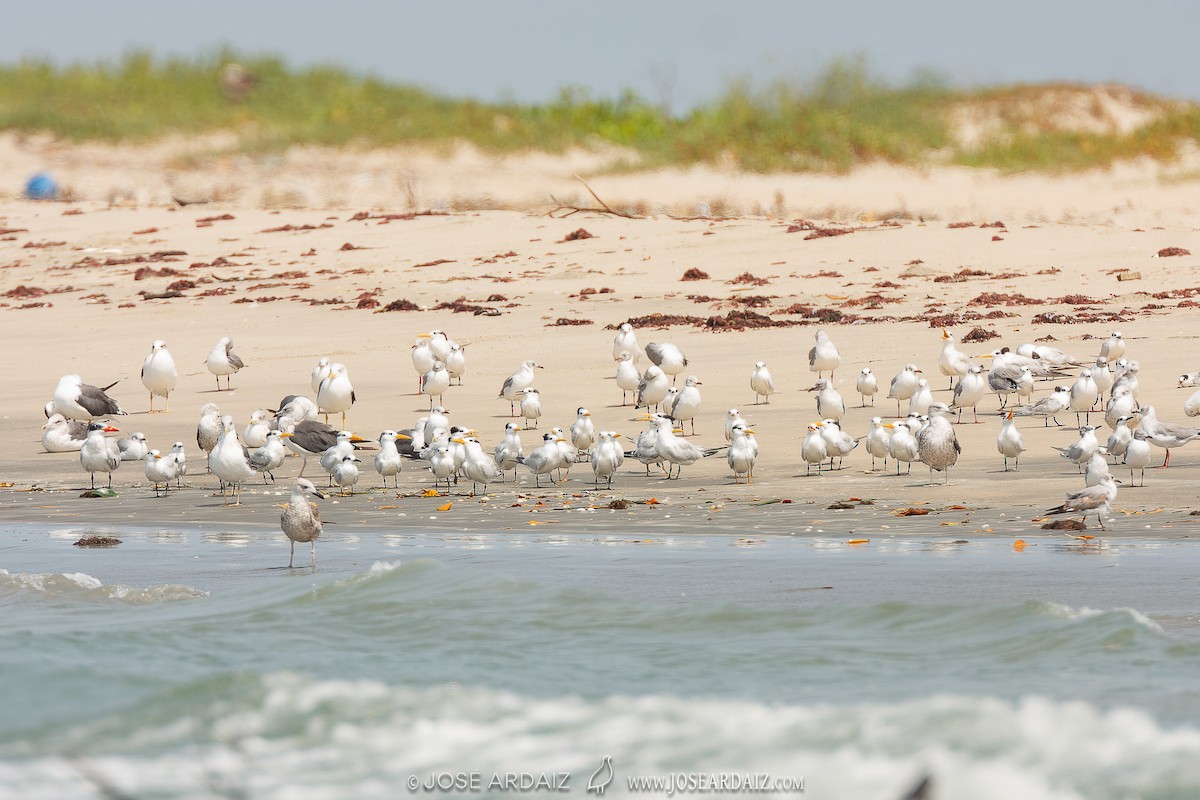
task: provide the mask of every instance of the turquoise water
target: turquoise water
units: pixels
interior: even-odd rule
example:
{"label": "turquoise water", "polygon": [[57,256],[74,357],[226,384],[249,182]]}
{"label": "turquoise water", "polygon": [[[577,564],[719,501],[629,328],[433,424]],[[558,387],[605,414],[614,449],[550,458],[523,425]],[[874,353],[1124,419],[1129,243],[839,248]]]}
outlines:
{"label": "turquoise water", "polygon": [[0,798],[99,797],[101,786],[129,797],[380,798],[408,795],[408,781],[449,773],[569,775],[568,792],[580,796],[604,755],[612,756],[615,794],[627,794],[630,776],[731,772],[803,777],[806,798],[898,798],[922,776],[931,776],[937,798],[1182,798],[1200,795],[1200,592],[1200,561],[1193,544],[1132,540],[1099,547],[1046,537],[1019,554],[1005,541],[963,543],[883,538],[859,547],[824,538],[703,536],[469,535],[345,531],[319,545],[319,570],[286,570],[287,548],[280,536],[236,532],[121,530],[124,545],[103,551],[70,547],[81,531],[12,526],[0,551]]}

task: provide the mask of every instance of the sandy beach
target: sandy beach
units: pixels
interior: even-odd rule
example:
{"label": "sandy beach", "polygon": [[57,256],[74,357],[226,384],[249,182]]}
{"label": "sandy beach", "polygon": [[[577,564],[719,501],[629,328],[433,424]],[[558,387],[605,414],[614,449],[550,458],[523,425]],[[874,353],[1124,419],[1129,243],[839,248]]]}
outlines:
{"label": "sandy beach", "polygon": [[[214,401],[243,427],[254,408],[274,408],[284,394],[308,392],[309,371],[322,355],[346,364],[359,398],[347,426],[371,440],[384,428],[408,428],[430,403],[416,391],[408,349],[419,332],[440,328],[467,346],[468,373],[443,399],[455,424],[473,427],[489,447],[500,439],[510,410],[496,392],[522,359],[536,359],[545,416],[522,436],[527,452],[550,425],[569,426],[581,404],[592,411],[597,427],[635,436],[644,425],[615,387],[611,326],[649,314],[676,315],[675,325],[638,324],[639,342],[672,341],[682,348],[704,386],[696,442],[721,445],[725,411],[736,406],[756,426],[762,450],[753,485],[735,486],[722,455],[700,462],[669,483],[628,462],[609,491],[593,492],[589,466],[578,464],[566,484],[534,492],[531,476],[491,486],[487,498],[470,498],[460,483],[450,512],[434,511],[446,501],[416,496],[432,482],[428,472],[406,462],[399,491],[382,491],[368,464],[357,494],[326,510],[342,522],[500,527],[543,521],[531,513],[605,506],[615,498],[636,501],[623,518],[631,525],[740,526],[768,516],[787,529],[830,518],[829,503],[854,497],[876,501],[875,511],[851,511],[863,524],[959,534],[1034,534],[1034,518],[1084,481],[1052,448],[1075,440],[1072,427],[1045,429],[1040,418],[1021,421],[1026,448],[1019,471],[1004,473],[995,447],[997,398],[984,399],[978,424],[956,425],[963,452],[948,486],[927,486],[929,472],[918,463],[909,477],[875,471],[862,447],[847,458],[844,469],[807,478],[797,448],[816,412],[806,355],[818,326],[830,332],[844,359],[834,378],[849,407],[843,426],[861,437],[872,415],[895,416],[885,385],[905,362],[917,362],[943,402],[951,398],[936,365],[942,324],[961,338],[977,327],[997,337],[961,346],[973,355],[1036,340],[1091,359],[1110,330],[1121,330],[1141,368],[1141,402],[1155,404],[1162,419],[1186,422],[1177,374],[1195,369],[1197,256],[1157,257],[1165,247],[1200,253],[1195,182],[1165,179],[1150,166],[1061,178],[873,167],[842,177],[768,176],[698,171],[593,177],[588,184],[613,208],[641,207],[638,219],[591,213],[548,215],[555,202],[595,206],[573,174],[588,165],[581,155],[502,162],[422,156],[421,177],[443,173],[459,180],[461,197],[491,196],[497,211],[438,207],[429,188],[412,207],[396,176],[412,171],[414,154],[373,152],[360,168],[376,176],[360,194],[335,188],[331,176],[357,160],[354,154],[291,153],[269,180],[313,186],[311,208],[263,208],[265,177],[260,170],[175,171],[130,149],[65,148],[7,139],[0,152],[7,173],[50,163],[82,189],[78,202],[45,204],[0,199],[0,311],[14,355],[0,402],[5,515],[25,520],[212,518],[232,525],[269,518],[299,460],[284,464],[277,488],[247,487],[243,508],[220,508],[194,440],[199,406]],[[190,456],[189,490],[155,501],[138,464],[126,464],[114,475],[120,498],[88,501],[77,496],[86,479],[75,454],[45,454],[39,443],[42,410],[60,376],[73,371],[111,390],[130,414],[115,421],[124,433],[140,429],[159,450],[183,440]],[[1188,535],[1200,449],[1175,451],[1170,469],[1149,471],[1145,487],[1122,489],[1110,536],[1142,533],[1150,521]],[[168,413],[147,414],[148,397],[137,376],[151,341],[165,338],[181,371]],[[203,361],[215,341],[226,334],[249,365],[218,393]],[[180,206],[169,198],[180,187],[217,179],[240,186],[227,200]],[[767,405],[754,406],[748,378],[757,360],[766,361],[780,390]],[[875,407],[861,408],[854,377],[869,365],[884,386]],[[948,510],[929,517],[897,518],[890,511],[913,504]],[[421,310],[384,312],[403,299]],[[174,286],[179,298],[143,299]],[[691,269],[709,277],[680,280]]]}

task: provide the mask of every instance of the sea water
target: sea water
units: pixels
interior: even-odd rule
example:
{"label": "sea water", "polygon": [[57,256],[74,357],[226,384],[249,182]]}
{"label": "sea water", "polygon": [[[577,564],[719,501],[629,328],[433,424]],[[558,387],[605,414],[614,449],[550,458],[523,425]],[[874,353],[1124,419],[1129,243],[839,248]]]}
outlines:
{"label": "sea water", "polygon": [[[13,525],[0,532],[0,798],[371,798],[467,796],[488,791],[586,796],[589,782],[605,781],[609,795],[727,793],[765,786],[786,797],[899,798],[927,778],[934,798],[1195,798],[1200,789],[1200,553],[1192,543],[1136,539],[1103,543],[1045,537],[1016,552],[1007,539],[956,542],[929,537],[881,538],[858,546],[827,537],[452,533],[345,530],[320,542],[315,572],[304,546],[289,571],[287,541],[277,534],[201,529],[60,529]],[[119,535],[123,544],[103,551],[69,546],[84,532]]]}

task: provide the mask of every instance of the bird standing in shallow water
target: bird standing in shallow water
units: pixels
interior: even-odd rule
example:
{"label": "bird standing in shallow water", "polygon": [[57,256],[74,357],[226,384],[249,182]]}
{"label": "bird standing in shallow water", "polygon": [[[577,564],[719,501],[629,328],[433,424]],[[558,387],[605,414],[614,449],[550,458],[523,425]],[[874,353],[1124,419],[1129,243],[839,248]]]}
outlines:
{"label": "bird standing in shallow water", "polygon": [[1065,503],[1044,512],[1048,515],[1075,513],[1082,513],[1084,522],[1089,514],[1095,513],[1101,528],[1105,529],[1103,514],[1107,513],[1111,514],[1111,505],[1117,494],[1117,481],[1111,474],[1102,477],[1096,486],[1088,487],[1080,491],[1066,494]]}
{"label": "bird standing in shallow water", "polygon": [[311,542],[311,568],[316,568],[315,542],[322,532],[323,525],[316,505],[307,499],[307,495],[312,495],[322,499],[326,497],[307,479],[300,478],[294,483],[289,501],[281,516],[281,529],[291,542],[291,549],[288,567],[292,569],[294,560],[294,548],[296,542]]}

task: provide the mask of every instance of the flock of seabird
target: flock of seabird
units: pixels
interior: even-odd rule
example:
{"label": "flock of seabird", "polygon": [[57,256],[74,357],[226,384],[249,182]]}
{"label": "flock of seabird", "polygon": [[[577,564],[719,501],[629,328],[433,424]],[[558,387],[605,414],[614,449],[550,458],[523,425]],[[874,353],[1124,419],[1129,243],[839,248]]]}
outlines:
{"label": "flock of seabird", "polygon": [[[817,413],[796,453],[807,475],[832,470],[864,442],[874,470],[894,460],[897,474],[917,461],[946,477],[962,452],[951,418],[969,409],[977,422],[979,405],[994,393],[1002,416],[996,445],[1006,470],[1018,468],[1025,445],[1015,417],[1042,417],[1046,427],[1060,415],[1075,413],[1080,439],[1059,452],[1084,474],[1086,486],[1046,513],[1096,514],[1102,527],[1118,489],[1108,459],[1144,476],[1153,445],[1169,452],[1200,437],[1200,430],[1158,420],[1153,405],[1139,405],[1138,361],[1125,358],[1125,342],[1118,331],[1103,341],[1095,359],[1081,359],[1040,343],[1001,348],[978,360],[958,349],[954,335],[944,330],[936,368],[950,381],[952,403],[935,402],[929,381],[915,363],[905,364],[890,381],[885,399],[897,401],[895,419],[874,416],[865,435],[857,436],[841,428],[847,405],[832,380],[843,359],[827,331],[818,330],[808,356]],[[476,430],[452,424],[442,399],[452,386],[461,385],[467,364],[465,349],[440,330],[420,334],[411,349],[419,393],[428,396],[429,408],[411,428],[381,432],[371,463],[384,485],[397,487],[404,460],[417,461],[433,475],[435,488],[469,480],[474,494],[522,468],[531,472],[537,488],[543,480],[565,483],[574,463],[589,462],[593,484],[610,487],[626,459],[660,469],[670,480],[698,461],[724,452],[735,482],[752,482],[760,444],[753,429],[736,408],[726,414],[724,446],[705,448],[687,440],[702,405],[701,383],[681,349],[670,342],[651,342],[641,347],[631,324],[620,325],[611,349],[623,406],[631,400],[648,427],[625,445],[617,431],[597,430],[586,407],[580,407],[570,428],[551,427],[528,452],[519,435],[542,417],[536,360],[524,360],[502,384],[497,398],[509,402],[511,418],[499,443],[486,449]],[[274,409],[258,409],[241,433],[214,402],[202,407],[195,438],[228,503],[239,505],[242,485],[259,477],[273,482],[290,451],[303,460],[280,524],[294,547],[295,542],[315,542],[321,531],[320,516],[308,496],[325,497],[305,475],[310,459],[317,459],[331,486],[351,494],[361,477],[359,452],[372,448],[365,439],[328,425],[330,415],[340,414],[342,427],[357,398],[346,366],[323,357],[310,373],[313,396],[287,394]],[[114,440],[112,418],[127,414],[104,387],[85,384],[78,375],[63,376],[46,406],[42,442],[47,452],[76,452],[95,489],[97,472],[111,476],[125,461],[140,461],[156,496],[180,485],[188,467],[183,441],[164,451],[150,448],[140,432]],[[179,378],[165,340],[155,340],[140,372],[153,412],[155,396],[167,401]],[[244,365],[228,336],[218,340],[205,361],[220,391]],[[768,404],[778,390],[765,362],[755,362],[748,381],[756,403]],[[854,384],[863,406],[874,405],[882,387],[872,369],[863,367]],[[1066,378],[1079,369],[1073,382],[1035,400],[1036,381]],[[1103,444],[1090,418],[1101,413],[1113,432]],[[1184,404],[1187,415],[1200,415],[1199,391]],[[1200,386],[1200,372],[1180,376],[1179,386]]]}

